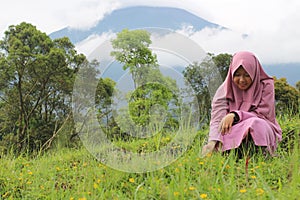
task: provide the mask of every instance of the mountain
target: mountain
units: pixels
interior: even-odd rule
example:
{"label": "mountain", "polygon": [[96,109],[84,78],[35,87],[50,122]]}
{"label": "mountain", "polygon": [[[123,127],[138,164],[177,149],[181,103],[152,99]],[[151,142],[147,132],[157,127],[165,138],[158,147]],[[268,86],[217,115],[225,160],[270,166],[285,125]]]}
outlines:
{"label": "mountain", "polygon": [[[174,30],[181,30],[186,26],[194,32],[199,31],[207,27],[211,28],[226,29],[226,28],[208,21],[182,9],[167,7],[154,7],[139,6],[135,7],[129,7],[116,10],[111,13],[106,15],[96,26],[86,30],[74,29],[67,27],[48,35],[53,39],[67,36],[75,46],[83,49],[83,53],[87,55],[92,52],[88,52],[87,49],[91,50],[98,46],[101,41],[99,38],[102,34],[109,33],[116,33],[126,28],[129,29],[134,29],[150,27],[156,27]],[[285,77],[287,78],[288,83],[295,86],[296,82],[300,80],[299,75],[300,63],[285,63],[270,65],[265,65],[262,63],[265,70],[269,75],[274,76],[278,78]],[[115,80],[124,73],[114,70],[108,70],[104,75],[109,76]],[[173,66],[182,69],[186,66]],[[114,67],[116,70],[118,67]]]}
{"label": "mountain", "polygon": [[116,10],[111,13],[107,15],[94,27],[87,30],[83,30],[71,29],[67,27],[58,31],[51,33],[50,36],[52,39],[57,38],[65,36],[69,37],[73,43],[77,43],[85,39],[89,36],[95,34],[99,34],[110,31],[115,32],[119,32],[126,28],[130,29],[134,29],[148,27],[157,27],[168,28],[174,30],[180,30],[183,26],[188,25],[193,27],[195,31],[200,30],[205,27],[219,27],[219,25],[212,23],[201,18],[182,9],[166,7],[149,7],[139,6],[137,7],[130,7]]}

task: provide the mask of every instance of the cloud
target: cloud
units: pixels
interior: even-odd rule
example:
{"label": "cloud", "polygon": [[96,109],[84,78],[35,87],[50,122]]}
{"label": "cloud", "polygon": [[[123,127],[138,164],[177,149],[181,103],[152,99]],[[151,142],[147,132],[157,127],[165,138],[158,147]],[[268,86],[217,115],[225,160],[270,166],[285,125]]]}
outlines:
{"label": "cloud", "polygon": [[[38,29],[49,34],[67,26],[82,29],[87,29],[93,26],[107,14],[116,9],[132,6],[159,6],[174,7],[184,9],[211,22],[215,23],[227,28],[229,30],[215,29],[205,29],[199,32],[194,32],[192,27],[181,31],[197,42],[207,51],[216,53],[223,52],[231,53],[241,49],[246,49],[255,51],[264,62],[274,63],[279,62],[300,62],[299,52],[300,50],[300,30],[298,23],[300,20],[300,2],[297,0],[247,0],[243,1],[237,0],[228,0],[224,1],[214,0],[121,0],[75,0],[71,1],[47,0],[43,1],[31,0],[24,1],[13,0],[2,2],[0,9],[0,38],[10,25],[15,25],[23,21],[36,25]],[[245,33],[249,37],[242,37]]]}
{"label": "cloud", "polygon": [[109,14],[114,10],[118,9],[120,7],[120,3],[118,1],[110,0],[101,1],[97,0],[90,0],[81,2],[83,1],[78,2],[78,4],[73,7],[73,9],[68,12],[64,13],[62,9],[63,17],[67,18],[66,19],[67,23],[70,28],[83,29],[88,29],[96,25],[99,21],[103,19],[105,15]]}
{"label": "cloud", "polygon": [[260,59],[262,63],[269,64],[279,63],[296,62],[300,62],[300,58],[299,56],[300,52],[299,45],[300,47],[300,42],[298,34],[294,34],[295,32],[286,33],[286,29],[283,28],[277,31],[276,34],[268,32],[254,33],[247,35],[243,34],[239,32],[228,29],[216,28],[211,28],[207,27],[197,32],[191,30],[194,30],[190,27],[178,30],[178,32],[185,35],[189,37],[196,42],[207,52],[216,54],[223,53],[230,53],[232,54],[238,51],[245,50],[254,52]]}
{"label": "cloud", "polygon": [[80,53],[82,53],[88,56],[92,54],[95,49],[100,46],[105,42],[110,41],[114,36],[115,38],[115,33],[111,32],[105,32],[100,35],[96,34],[90,36],[84,40],[76,44],[75,44],[77,52]]}

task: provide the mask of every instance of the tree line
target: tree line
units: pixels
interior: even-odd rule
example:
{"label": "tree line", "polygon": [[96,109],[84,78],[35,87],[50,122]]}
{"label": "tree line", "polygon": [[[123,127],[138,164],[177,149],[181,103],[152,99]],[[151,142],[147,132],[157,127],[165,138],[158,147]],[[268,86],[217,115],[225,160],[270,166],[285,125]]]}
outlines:
{"label": "tree line", "polygon": [[[74,122],[72,112],[72,95],[74,82],[79,70],[85,70],[91,78],[95,79],[101,72],[97,71],[98,61],[88,61],[85,55],[77,53],[74,46],[67,37],[52,39],[29,23],[23,22],[17,25],[10,26],[0,41],[0,151],[17,153],[28,152],[44,151],[52,147],[54,142],[59,141],[61,145],[69,147],[78,143],[78,132],[74,127]],[[123,65],[123,70],[129,70],[134,83],[134,91],[127,96],[129,112],[125,112],[116,119],[112,115],[112,96],[117,91],[115,87],[116,82],[109,78],[100,78],[96,89],[95,102],[97,110],[97,117],[102,130],[110,137],[126,138],[128,134],[119,128],[118,124],[122,123],[129,127],[122,118],[131,118],[133,123],[143,126],[151,122],[153,113],[152,107],[158,104],[166,111],[165,122],[162,131],[172,131],[178,127],[180,122],[179,113],[188,108],[178,107],[182,101],[182,96],[189,91],[181,91],[176,84],[176,80],[161,74],[156,56],[149,47],[151,43],[150,33],[144,30],[131,30],[124,29],[111,41],[114,49],[110,54]],[[200,63],[189,64],[182,73],[196,96],[199,112],[205,116],[207,124],[210,114],[211,93],[217,88],[210,90],[209,84],[218,77],[224,81],[232,56],[226,53],[217,55],[210,54]],[[285,78],[278,79],[274,76],[275,84],[275,94],[277,114],[288,112],[299,115],[299,100],[300,80],[295,87],[288,84]],[[88,98],[82,91],[82,101]],[[218,69],[216,73],[213,69]]]}

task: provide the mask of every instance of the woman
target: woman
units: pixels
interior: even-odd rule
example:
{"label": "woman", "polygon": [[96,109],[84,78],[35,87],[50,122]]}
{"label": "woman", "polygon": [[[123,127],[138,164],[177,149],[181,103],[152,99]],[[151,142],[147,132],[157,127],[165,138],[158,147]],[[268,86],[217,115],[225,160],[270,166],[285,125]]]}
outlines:
{"label": "woman", "polygon": [[253,140],[255,146],[265,147],[268,152],[273,156],[277,146],[277,142],[282,141],[282,132],[280,127],[275,118],[275,108],[274,85],[273,79],[266,74],[257,58],[250,52],[243,51],[234,54],[232,59],[226,79],[218,89],[212,101],[212,109],[209,135],[208,142],[202,149],[203,156],[216,150],[220,150],[223,152],[228,150],[237,148],[249,138]]}

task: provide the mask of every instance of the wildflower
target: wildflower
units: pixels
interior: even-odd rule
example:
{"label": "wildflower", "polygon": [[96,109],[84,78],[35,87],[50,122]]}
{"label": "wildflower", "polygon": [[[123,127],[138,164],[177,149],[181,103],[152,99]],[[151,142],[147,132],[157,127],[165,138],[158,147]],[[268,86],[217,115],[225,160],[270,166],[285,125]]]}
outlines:
{"label": "wildflower", "polygon": [[94,183],[93,186],[94,189],[97,189],[99,187],[97,183]]}
{"label": "wildflower", "polygon": [[31,175],[34,173],[31,171],[29,171],[28,174]]}
{"label": "wildflower", "polygon": [[200,165],[204,165],[204,162],[202,161],[199,162]]}
{"label": "wildflower", "polygon": [[238,192],[242,193],[246,193],[248,191],[245,189],[240,189],[240,191]]}
{"label": "wildflower", "polygon": [[129,178],[129,182],[134,183],[135,182],[134,178]]}
{"label": "wildflower", "polygon": [[256,189],[256,194],[259,195],[263,195],[264,194],[264,190],[260,188]]}
{"label": "wildflower", "polygon": [[179,172],[180,170],[177,168],[175,168],[175,172]]}
{"label": "wildflower", "polygon": [[80,200],[86,200],[86,198],[84,197],[80,198],[78,199]]}
{"label": "wildflower", "polygon": [[58,171],[62,170],[58,167],[56,167],[56,170]]}
{"label": "wildflower", "polygon": [[179,192],[175,191],[174,194],[174,196],[179,196]]}
{"label": "wildflower", "polygon": [[189,189],[191,191],[192,191],[196,189],[194,186],[190,186]]}
{"label": "wildflower", "polygon": [[4,198],[7,197],[9,194],[9,192],[7,192],[1,196]]}
{"label": "wildflower", "polygon": [[204,194],[200,194],[200,197],[203,199],[207,198],[207,194],[203,193]]}
{"label": "wildflower", "polygon": [[252,174],[251,179],[256,179],[256,177],[257,176],[253,175]]}
{"label": "wildflower", "polygon": [[74,198],[72,197],[70,197],[70,200],[74,200]]}

